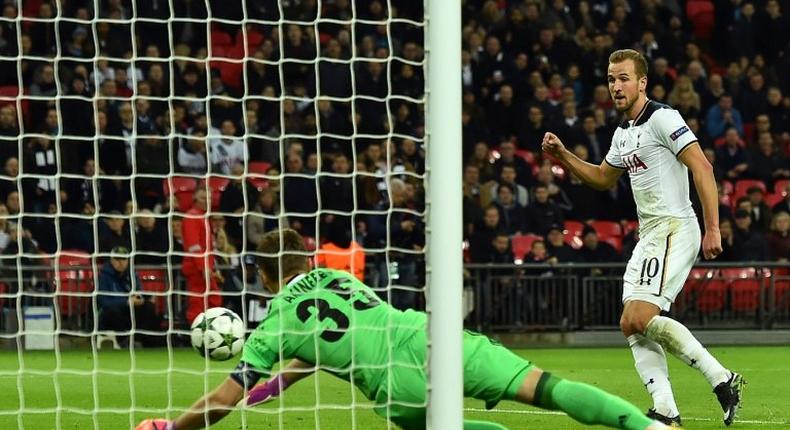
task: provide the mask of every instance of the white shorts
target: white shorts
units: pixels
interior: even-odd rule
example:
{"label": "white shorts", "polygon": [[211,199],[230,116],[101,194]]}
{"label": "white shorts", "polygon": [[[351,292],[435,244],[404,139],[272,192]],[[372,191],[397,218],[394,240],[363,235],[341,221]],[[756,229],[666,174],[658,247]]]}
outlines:
{"label": "white shorts", "polygon": [[633,300],[645,301],[656,305],[663,311],[668,311],[683,287],[688,275],[694,264],[701,246],[701,233],[696,218],[664,218],[659,220],[653,220],[644,227],[640,226],[640,238],[628,263],[624,276],[623,303]]}

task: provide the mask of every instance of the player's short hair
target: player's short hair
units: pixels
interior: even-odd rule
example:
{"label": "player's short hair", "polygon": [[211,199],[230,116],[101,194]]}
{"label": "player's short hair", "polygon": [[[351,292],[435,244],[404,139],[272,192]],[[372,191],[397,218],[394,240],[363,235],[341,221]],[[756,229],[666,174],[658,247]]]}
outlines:
{"label": "player's short hair", "polygon": [[609,63],[620,63],[627,60],[633,60],[635,71],[638,79],[639,78],[647,76],[648,68],[648,63],[644,56],[638,51],[631,49],[620,49],[622,50],[617,50],[611,53],[609,57]]}
{"label": "player's short hair", "polygon": [[258,266],[263,272],[269,280],[276,282],[281,279],[300,272],[309,269],[307,252],[304,240],[298,232],[290,228],[286,228],[281,230],[273,230],[263,235],[258,247],[258,251],[261,255],[258,256]]}

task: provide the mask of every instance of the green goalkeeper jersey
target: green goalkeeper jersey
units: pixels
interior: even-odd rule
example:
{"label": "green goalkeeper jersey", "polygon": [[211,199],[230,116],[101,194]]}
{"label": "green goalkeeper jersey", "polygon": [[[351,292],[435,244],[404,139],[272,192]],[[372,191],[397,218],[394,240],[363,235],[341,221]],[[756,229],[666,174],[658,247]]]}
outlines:
{"label": "green goalkeeper jersey", "polygon": [[373,290],[347,272],[320,268],[295,277],[271,300],[268,315],[251,334],[244,346],[242,361],[260,372],[268,373],[278,361],[294,358],[311,363],[356,385],[369,399],[373,399],[385,380],[393,351],[406,344],[415,334],[426,330],[427,317],[424,313],[415,311],[399,311],[379,299]]}

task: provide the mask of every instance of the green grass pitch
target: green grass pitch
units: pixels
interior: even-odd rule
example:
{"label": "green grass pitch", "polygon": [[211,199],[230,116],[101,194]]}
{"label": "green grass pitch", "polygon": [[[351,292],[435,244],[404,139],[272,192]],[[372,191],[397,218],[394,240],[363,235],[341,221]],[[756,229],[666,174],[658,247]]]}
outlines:
{"label": "green grass pitch", "polygon": [[[14,351],[0,351],[0,429],[83,429],[127,429],[144,417],[174,415],[186,407],[209,387],[224,379],[235,362],[206,362],[190,349],[177,349],[172,352],[172,369],[168,369],[170,360],[166,349],[134,352],[102,350],[94,362],[90,350],[70,350],[62,352],[58,361],[54,352],[24,352],[20,387],[17,371],[20,367],[19,355]],[[282,400],[244,413],[234,412],[214,429],[314,429],[318,419],[321,429],[386,429],[388,424],[372,412],[370,403],[346,383],[325,373],[302,381],[287,391]],[[744,406],[733,429],[773,429],[790,428],[790,347],[719,347],[711,351],[727,365],[742,372],[747,380]],[[541,367],[561,376],[591,383],[630,400],[645,410],[651,403],[634,370],[630,351],[624,347],[593,349],[534,349],[517,351]],[[708,385],[699,373],[670,357],[671,377],[686,429],[724,429],[719,407]],[[495,411],[485,411],[481,401],[466,400],[466,418],[493,420],[514,429],[575,429],[583,427],[563,415],[503,401]],[[281,405],[290,410],[278,414]]]}

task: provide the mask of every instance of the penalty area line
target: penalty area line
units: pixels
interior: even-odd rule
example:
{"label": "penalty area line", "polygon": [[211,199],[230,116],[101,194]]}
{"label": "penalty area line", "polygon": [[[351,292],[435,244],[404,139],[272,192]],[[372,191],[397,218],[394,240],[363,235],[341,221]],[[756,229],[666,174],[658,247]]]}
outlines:
{"label": "penalty area line", "polygon": [[[547,415],[566,416],[566,414],[562,412],[550,411],[526,410],[498,409],[489,410],[481,408],[465,408],[464,411],[471,412],[481,412],[495,414],[509,414],[532,415]],[[786,421],[747,420],[736,418],[735,423],[753,424],[762,425],[786,425],[790,422]],[[683,416],[683,420],[693,421],[708,422],[718,421],[720,420],[710,418],[690,417]]]}

